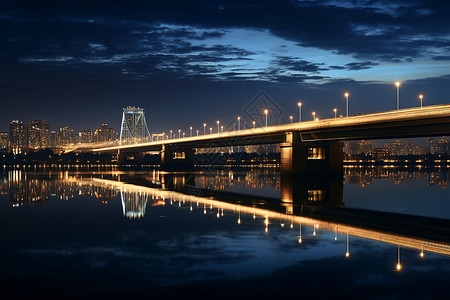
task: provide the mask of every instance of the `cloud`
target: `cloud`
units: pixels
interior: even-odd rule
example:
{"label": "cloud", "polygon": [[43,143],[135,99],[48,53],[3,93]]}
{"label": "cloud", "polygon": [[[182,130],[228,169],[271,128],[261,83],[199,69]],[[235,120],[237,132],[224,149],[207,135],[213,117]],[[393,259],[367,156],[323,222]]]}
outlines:
{"label": "cloud", "polygon": [[369,61],[364,61],[366,62],[359,62],[349,63],[345,65],[345,68],[349,70],[358,70],[369,69],[374,66],[378,65],[378,63],[374,63]]}
{"label": "cloud", "polygon": [[[382,0],[360,1],[303,1],[273,0],[258,2],[248,0],[214,1],[153,1],[145,3],[141,1],[129,1],[124,5],[118,2],[100,1],[89,3],[81,0],[76,2],[60,3],[45,6],[36,2],[9,1],[5,5],[0,16],[0,40],[3,46],[0,52],[0,63],[10,66],[3,78],[14,77],[7,74],[11,70],[24,68],[24,64],[63,66],[82,73],[95,66],[99,68],[98,72],[113,72],[120,78],[151,78],[162,74],[176,78],[199,77],[215,80],[246,79],[277,81],[288,81],[321,80],[327,77],[322,73],[328,70],[340,71],[351,71],[369,69],[385,62],[393,63],[410,62],[421,59],[448,61],[450,42],[450,6],[447,2],[418,0],[414,1],[386,1]],[[320,49],[336,56],[346,57],[346,61],[337,62],[325,57],[322,61],[301,54],[292,56],[292,52],[285,52],[289,43],[308,49]],[[228,33],[245,29],[248,34],[255,32],[267,32],[267,39],[238,46],[235,40],[229,39]],[[270,37],[286,42],[276,48],[271,43]],[[250,37],[240,36],[243,41]],[[242,72],[232,71],[241,68]]]}

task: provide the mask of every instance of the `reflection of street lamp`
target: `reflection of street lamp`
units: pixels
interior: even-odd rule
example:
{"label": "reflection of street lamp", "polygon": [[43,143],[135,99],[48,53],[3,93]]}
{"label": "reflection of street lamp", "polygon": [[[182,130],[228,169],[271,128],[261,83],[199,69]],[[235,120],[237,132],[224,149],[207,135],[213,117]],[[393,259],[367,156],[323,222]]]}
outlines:
{"label": "reflection of street lamp", "polygon": [[397,265],[396,267],[399,272],[401,270],[400,257],[400,247],[398,244],[398,258]]}
{"label": "reflection of street lamp", "polygon": [[266,128],[267,126],[267,121],[268,111],[266,108],[264,111],[266,118]]}
{"label": "reflection of street lamp", "polygon": [[299,122],[303,121],[301,119],[301,113],[302,103],[300,102],[298,103],[299,111]]}
{"label": "reflection of street lamp", "polygon": [[298,239],[299,244],[302,243],[302,232],[301,221],[300,223],[300,230],[299,241]]}
{"label": "reflection of street lamp", "polygon": [[346,98],[346,110],[347,118],[348,118],[349,113],[348,104],[349,106],[348,102],[349,94],[347,91],[344,95]]}
{"label": "reflection of street lamp", "polygon": [[399,90],[400,82],[397,81],[395,84],[397,88],[397,110],[399,110]]}
{"label": "reflection of street lamp", "polygon": [[345,255],[347,256],[345,257],[349,257],[349,237],[347,232],[347,250]]}
{"label": "reflection of street lamp", "polygon": [[334,112],[334,116],[336,120],[337,117],[337,109],[335,108],[333,110]]}
{"label": "reflection of street lamp", "polygon": [[423,105],[423,95],[421,94],[419,96],[420,102],[420,106],[422,109]]}

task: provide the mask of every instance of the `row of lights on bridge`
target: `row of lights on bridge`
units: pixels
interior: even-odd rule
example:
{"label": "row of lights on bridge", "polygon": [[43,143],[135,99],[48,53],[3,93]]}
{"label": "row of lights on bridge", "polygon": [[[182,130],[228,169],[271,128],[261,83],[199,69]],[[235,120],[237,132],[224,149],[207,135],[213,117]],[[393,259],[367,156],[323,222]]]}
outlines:
{"label": "row of lights on bridge", "polygon": [[[346,117],[349,118],[349,97],[350,95],[347,91],[344,95],[346,102]],[[401,109],[400,108],[399,90],[401,83],[398,81],[394,83],[397,88],[397,110]],[[299,116],[299,122],[302,122],[302,102],[298,102]],[[268,116],[269,110],[265,108],[264,112],[265,116],[265,127],[269,126],[268,125]],[[217,126],[217,133],[223,132],[223,126],[220,126],[220,122],[219,120],[216,122]],[[317,116],[316,112],[312,112],[312,120],[318,123],[319,119]],[[422,93],[418,97],[420,101],[420,107],[423,107],[423,99],[424,97]],[[207,124],[203,122],[203,135],[206,135],[207,131]],[[185,133],[180,130],[179,128],[178,133],[178,138],[185,137]],[[239,116],[237,117],[238,125],[238,130],[240,130],[241,121],[241,117]],[[334,119],[337,119],[337,108],[334,108],[333,111],[334,115]],[[190,126],[190,137],[194,136],[193,135],[193,128],[194,127]],[[170,131],[170,140],[174,137],[172,129]],[[254,130],[256,127],[256,122],[252,120],[253,128]],[[213,129],[211,126],[209,129],[209,134],[213,134]],[[291,123],[293,123],[293,118],[292,114],[289,118]],[[196,130],[196,135],[199,136],[199,130]],[[246,122],[244,122],[244,131],[245,129]]]}

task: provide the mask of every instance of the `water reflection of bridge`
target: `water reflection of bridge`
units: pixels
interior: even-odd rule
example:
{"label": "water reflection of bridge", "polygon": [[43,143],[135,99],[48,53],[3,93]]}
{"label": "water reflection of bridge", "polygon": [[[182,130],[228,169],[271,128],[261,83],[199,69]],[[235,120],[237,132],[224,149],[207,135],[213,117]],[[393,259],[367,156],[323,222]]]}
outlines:
{"label": "water reflection of bridge", "polygon": [[[261,225],[268,231],[271,226],[289,226],[293,229],[308,226],[333,232],[337,235],[350,235],[392,244],[398,246],[419,250],[422,256],[424,251],[434,252],[441,254],[450,255],[450,245],[449,241],[450,221],[446,220],[412,216],[403,216],[398,214],[335,208],[328,209],[322,206],[305,206],[305,202],[296,203],[297,199],[293,197],[292,207],[283,203],[266,202],[258,196],[258,202],[252,201],[251,197],[235,195],[231,194],[227,196],[221,193],[213,195],[210,190],[206,195],[199,196],[200,190],[190,190],[197,195],[192,195],[172,190],[164,190],[159,188],[145,187],[113,180],[93,178],[89,179],[94,185],[109,186],[141,196],[145,194],[147,198],[159,199],[163,201],[170,199],[171,203],[180,206],[199,207],[204,210],[204,214],[215,213],[219,219],[226,210],[237,214],[237,222],[241,224],[241,217],[251,216],[256,220],[264,220]],[[300,230],[299,242],[301,242],[302,234]],[[293,209],[297,207],[301,210]]]}
{"label": "water reflection of bridge", "polygon": [[[343,179],[334,177],[320,177],[319,181],[311,177],[287,177],[264,173],[254,177],[249,181],[243,175],[228,173],[212,174],[208,179],[208,174],[167,174],[155,172],[151,174],[144,172],[142,177],[121,172],[112,172],[95,175],[106,179],[87,177],[80,174],[74,177],[65,172],[36,176],[13,170],[1,182],[1,194],[9,194],[11,203],[15,206],[25,203],[32,205],[43,203],[52,196],[57,199],[66,200],[76,196],[90,196],[107,203],[109,199],[117,199],[120,195],[124,216],[131,218],[145,217],[146,205],[165,205],[165,198],[178,205],[202,205],[207,213],[217,213],[226,210],[254,216],[265,220],[264,225],[267,230],[274,224],[291,224],[292,227],[301,225],[314,226],[341,234],[347,234],[381,241],[405,247],[445,254],[450,254],[449,238],[450,234],[450,221],[440,219],[343,208]],[[235,181],[260,187],[266,175],[270,177],[269,184],[275,188],[279,187],[281,197],[272,198],[231,193],[223,189],[231,182]],[[434,175],[429,173],[422,176],[447,178],[447,173]],[[226,175],[230,181],[220,180]],[[358,175],[358,172],[349,174]]]}

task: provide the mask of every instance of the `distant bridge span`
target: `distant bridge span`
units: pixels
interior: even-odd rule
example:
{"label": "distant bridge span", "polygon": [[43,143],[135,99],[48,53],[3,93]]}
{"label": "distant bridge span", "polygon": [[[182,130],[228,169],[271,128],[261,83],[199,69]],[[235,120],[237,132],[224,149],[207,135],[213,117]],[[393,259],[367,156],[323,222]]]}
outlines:
{"label": "distant bridge span", "polygon": [[[320,160],[328,160],[326,169],[332,173],[341,171],[342,160],[338,142],[348,140],[400,138],[407,138],[450,135],[450,105],[438,105],[406,109],[345,117],[295,123],[231,131],[159,141],[127,145],[120,145],[93,149],[94,152],[119,153],[124,154],[154,151],[162,151],[162,165],[172,166],[179,163],[186,165],[186,160],[191,160],[193,149],[198,148],[253,145],[260,144],[280,144],[281,148],[282,171],[284,162],[285,170],[289,173],[302,173],[316,169],[324,169],[318,165]],[[321,148],[321,151],[312,151],[311,148]],[[308,162],[306,157],[314,161]],[[182,151],[183,155],[176,155]],[[335,167],[334,162],[338,163]]]}

